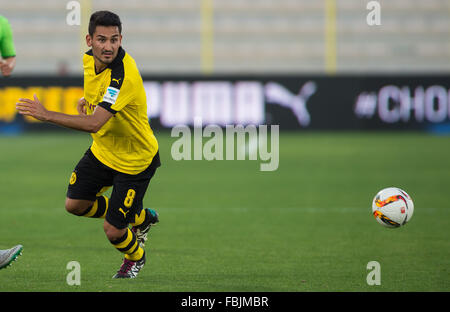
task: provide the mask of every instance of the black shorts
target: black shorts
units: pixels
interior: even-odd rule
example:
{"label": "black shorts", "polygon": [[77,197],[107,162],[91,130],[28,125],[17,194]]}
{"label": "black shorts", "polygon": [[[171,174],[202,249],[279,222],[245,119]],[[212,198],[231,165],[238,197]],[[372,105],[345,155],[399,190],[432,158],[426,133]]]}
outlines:
{"label": "black shorts", "polygon": [[151,164],[143,171],[136,175],[132,175],[119,172],[105,165],[96,158],[89,148],[76,166],[72,174],[67,191],[67,197],[71,199],[78,199],[95,201],[97,196],[101,193],[108,187],[113,187],[105,218],[112,225],[119,229],[128,227],[128,223],[133,223],[135,219],[135,215],[140,213],[143,208],[143,199],[150,181],[157,169],[161,165],[158,151],[154,157]]}

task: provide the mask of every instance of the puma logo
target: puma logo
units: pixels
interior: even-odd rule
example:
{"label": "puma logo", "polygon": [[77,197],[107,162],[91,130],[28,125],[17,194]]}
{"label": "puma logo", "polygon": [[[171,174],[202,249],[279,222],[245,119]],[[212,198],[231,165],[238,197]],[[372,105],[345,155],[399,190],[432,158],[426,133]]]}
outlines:
{"label": "puma logo", "polygon": [[116,79],[114,78],[110,79],[114,82],[115,81],[119,86],[119,83],[121,79],[121,78]]}
{"label": "puma logo", "polygon": [[121,208],[119,208],[119,210],[124,216],[124,218],[126,218],[126,214],[130,211],[126,211],[126,212]]}
{"label": "puma logo", "polygon": [[300,125],[304,127],[308,126],[310,123],[310,115],[306,107],[307,101],[317,90],[317,84],[312,81],[308,81],[303,85],[298,94],[294,94],[283,86],[277,83],[273,82],[269,82],[266,86],[266,91],[267,101],[272,103],[276,103],[284,107],[288,107],[293,111],[297,118]]}

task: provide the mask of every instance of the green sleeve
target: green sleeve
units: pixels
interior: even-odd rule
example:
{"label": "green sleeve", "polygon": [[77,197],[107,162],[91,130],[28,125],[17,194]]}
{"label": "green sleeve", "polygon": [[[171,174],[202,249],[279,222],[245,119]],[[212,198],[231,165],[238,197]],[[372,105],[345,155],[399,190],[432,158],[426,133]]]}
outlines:
{"label": "green sleeve", "polygon": [[13,39],[12,30],[10,25],[7,19],[1,16],[0,17],[0,51],[2,58],[6,58],[14,56],[16,56],[14,44]]}

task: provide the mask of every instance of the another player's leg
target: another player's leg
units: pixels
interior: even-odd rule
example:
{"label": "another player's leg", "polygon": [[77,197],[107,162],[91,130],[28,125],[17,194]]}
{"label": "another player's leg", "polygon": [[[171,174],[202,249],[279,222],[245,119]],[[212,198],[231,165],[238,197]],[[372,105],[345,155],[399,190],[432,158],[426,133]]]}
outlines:
{"label": "another player's leg", "polygon": [[7,266],[11,265],[13,261],[14,261],[22,254],[23,246],[21,245],[17,245],[7,250],[0,250],[0,269],[6,268]]}

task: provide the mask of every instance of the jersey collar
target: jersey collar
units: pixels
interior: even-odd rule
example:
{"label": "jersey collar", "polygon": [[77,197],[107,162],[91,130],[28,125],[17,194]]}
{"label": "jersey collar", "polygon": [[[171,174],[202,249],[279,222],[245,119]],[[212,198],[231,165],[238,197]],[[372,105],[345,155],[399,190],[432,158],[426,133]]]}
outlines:
{"label": "jersey collar", "polygon": [[122,61],[125,55],[125,51],[120,45],[117,56],[116,57],[116,58],[106,67],[111,69],[113,68],[120,64],[121,64]]}
{"label": "jersey collar", "polygon": [[[118,50],[118,53],[115,59],[106,67],[100,72],[95,74],[97,74],[97,75],[104,71],[107,68],[112,69],[118,65],[120,65],[125,55],[125,50],[120,46]],[[93,56],[92,49],[91,49],[84,54],[86,54],[92,56]],[[95,65],[93,66],[95,67]],[[94,69],[95,72],[95,68]]]}

